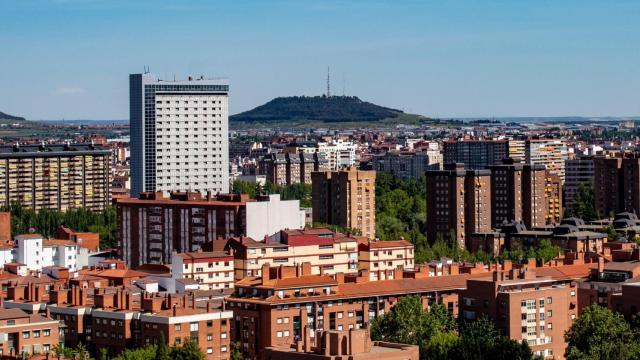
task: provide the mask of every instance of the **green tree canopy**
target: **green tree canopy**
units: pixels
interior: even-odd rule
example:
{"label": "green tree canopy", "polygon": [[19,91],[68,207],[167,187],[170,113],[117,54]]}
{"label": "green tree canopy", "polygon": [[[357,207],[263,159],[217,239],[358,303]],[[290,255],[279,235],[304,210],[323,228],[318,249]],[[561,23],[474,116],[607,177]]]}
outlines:
{"label": "green tree canopy", "polygon": [[595,205],[595,193],[593,184],[580,183],[576,193],[572,201],[566,209],[567,211],[567,215],[580,218],[586,221],[590,221],[598,219],[598,214]]}
{"label": "green tree canopy", "polygon": [[565,336],[567,343],[567,358],[571,360],[591,360],[638,359],[640,355],[640,346],[637,332],[633,330],[621,315],[603,307],[594,304],[587,308],[583,313],[573,324]]}

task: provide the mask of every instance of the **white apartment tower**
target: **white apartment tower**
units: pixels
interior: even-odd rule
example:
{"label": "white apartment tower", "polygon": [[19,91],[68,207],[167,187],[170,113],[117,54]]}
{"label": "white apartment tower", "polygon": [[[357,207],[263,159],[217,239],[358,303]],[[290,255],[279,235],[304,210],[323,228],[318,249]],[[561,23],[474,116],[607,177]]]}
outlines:
{"label": "white apartment tower", "polygon": [[131,196],[136,197],[142,192],[163,192],[182,191],[224,193],[229,192],[228,135],[228,81],[224,79],[210,79],[190,77],[186,80],[174,81],[163,81],[151,74],[130,74],[131,175],[132,185]]}

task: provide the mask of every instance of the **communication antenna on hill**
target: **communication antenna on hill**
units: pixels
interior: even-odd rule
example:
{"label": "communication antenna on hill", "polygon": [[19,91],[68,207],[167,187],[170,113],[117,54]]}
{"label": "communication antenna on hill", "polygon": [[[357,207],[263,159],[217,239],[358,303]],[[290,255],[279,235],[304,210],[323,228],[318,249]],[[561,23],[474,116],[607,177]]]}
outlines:
{"label": "communication antenna on hill", "polygon": [[329,97],[331,96],[330,89],[330,68],[328,65],[327,70],[327,97]]}
{"label": "communication antenna on hill", "polygon": [[150,66],[147,65],[143,66],[144,70],[144,74],[148,74],[150,72],[149,67]]}
{"label": "communication antenna on hill", "polygon": [[346,80],[343,76],[343,97],[346,96]]}

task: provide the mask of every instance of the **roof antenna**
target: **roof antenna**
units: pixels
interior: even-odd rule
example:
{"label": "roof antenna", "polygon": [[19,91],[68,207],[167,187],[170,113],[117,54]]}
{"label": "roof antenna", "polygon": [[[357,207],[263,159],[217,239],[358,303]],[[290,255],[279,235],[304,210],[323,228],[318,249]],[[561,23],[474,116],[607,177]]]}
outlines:
{"label": "roof antenna", "polygon": [[327,97],[329,97],[331,96],[330,89],[330,68],[328,65],[327,70]]}

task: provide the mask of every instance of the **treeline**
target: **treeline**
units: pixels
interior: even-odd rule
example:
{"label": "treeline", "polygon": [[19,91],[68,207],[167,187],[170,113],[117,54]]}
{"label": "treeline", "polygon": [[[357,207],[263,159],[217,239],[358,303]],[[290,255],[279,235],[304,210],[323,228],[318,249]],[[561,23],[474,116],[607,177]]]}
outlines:
{"label": "treeline", "polygon": [[42,209],[38,211],[24,207],[17,202],[8,207],[2,207],[0,210],[11,212],[11,232],[12,236],[28,233],[37,233],[47,237],[52,237],[60,226],[65,226],[77,232],[95,232],[100,234],[100,247],[104,249],[117,247],[117,235],[116,212],[115,207],[109,207],[100,212],[94,212],[83,208],[75,209],[71,209],[64,212],[47,209]]}
{"label": "treeline", "polygon": [[448,359],[470,360],[483,359],[499,359],[528,360],[535,357],[526,342],[518,342],[510,339],[499,332],[490,319],[482,317],[474,321],[467,322],[463,321],[457,322],[450,313],[441,305],[432,305],[428,311],[424,310],[419,295],[410,295],[402,298],[385,314],[374,319],[371,324],[371,338],[375,340],[415,345],[420,348],[420,360],[437,359],[441,360]]}
{"label": "treeline", "polygon": [[310,184],[301,183],[289,185],[279,185],[268,182],[264,186],[260,186],[258,183],[239,180],[235,180],[232,185],[232,191],[239,194],[243,193],[248,194],[253,198],[259,194],[280,194],[282,200],[300,200],[300,207],[307,208],[311,207],[311,198],[312,188]]}

